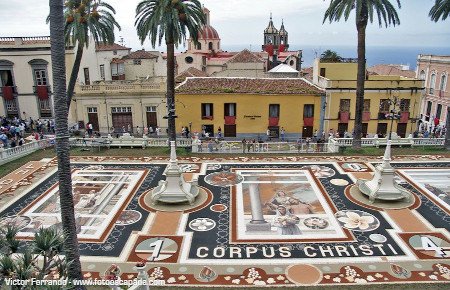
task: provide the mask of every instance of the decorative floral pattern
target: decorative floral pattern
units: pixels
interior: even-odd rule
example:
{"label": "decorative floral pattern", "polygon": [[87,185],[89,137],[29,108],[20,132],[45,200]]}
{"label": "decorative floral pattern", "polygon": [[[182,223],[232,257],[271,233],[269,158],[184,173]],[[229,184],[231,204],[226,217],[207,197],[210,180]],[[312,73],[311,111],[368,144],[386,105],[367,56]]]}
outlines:
{"label": "decorative floral pattern", "polygon": [[141,219],[142,218],[142,214],[139,212],[135,210],[126,210],[122,212],[121,213],[119,217],[116,222],[116,225],[129,225],[135,223]]}
{"label": "decorative floral pattern", "polygon": [[306,227],[313,229],[323,229],[327,228],[329,224],[328,221],[322,218],[318,217],[308,217],[310,218],[306,218],[303,222]]}
{"label": "decorative floral pattern", "polygon": [[235,173],[224,171],[223,172],[219,172],[213,173],[210,174],[205,177],[205,182],[209,184],[214,186],[225,187],[232,186],[241,183],[244,179],[242,176]]}
{"label": "decorative floral pattern", "polygon": [[368,231],[372,231],[379,227],[380,221],[372,215],[368,213],[361,211],[355,210],[353,211],[342,211],[335,213],[336,217],[343,227],[355,231],[359,231],[363,232]]}
{"label": "decorative floral pattern", "polygon": [[212,229],[216,226],[216,222],[211,219],[207,218],[199,218],[192,220],[189,224],[189,226],[192,230],[197,231],[208,231]]}

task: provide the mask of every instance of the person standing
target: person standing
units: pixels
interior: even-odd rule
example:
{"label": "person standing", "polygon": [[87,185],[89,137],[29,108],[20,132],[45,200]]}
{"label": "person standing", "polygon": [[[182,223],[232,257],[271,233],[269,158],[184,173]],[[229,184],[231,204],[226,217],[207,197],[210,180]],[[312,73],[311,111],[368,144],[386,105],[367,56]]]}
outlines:
{"label": "person standing", "polygon": [[222,130],[220,126],[218,128],[218,137],[219,139],[222,138]]}
{"label": "person standing", "polygon": [[267,140],[270,141],[270,130],[268,127],[266,132]]}
{"label": "person standing", "polygon": [[285,131],[283,126],[281,129],[280,135],[281,133],[281,141],[285,141]]}

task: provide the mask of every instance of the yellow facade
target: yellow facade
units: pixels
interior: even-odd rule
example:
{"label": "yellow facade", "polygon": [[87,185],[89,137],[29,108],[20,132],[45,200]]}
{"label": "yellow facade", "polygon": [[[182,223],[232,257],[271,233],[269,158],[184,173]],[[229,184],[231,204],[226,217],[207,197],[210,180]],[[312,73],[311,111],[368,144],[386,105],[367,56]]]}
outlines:
{"label": "yellow facade", "polygon": [[[269,104],[280,104],[279,128],[283,127],[286,132],[286,135],[292,138],[297,137],[301,134],[304,125],[303,116],[304,104],[314,104],[314,128],[319,128],[320,117],[321,99],[320,95],[298,95],[290,94],[280,95],[242,94],[223,94],[176,94],[176,109],[178,117],[176,123],[178,132],[183,127],[189,127],[190,123],[192,132],[201,132],[204,125],[213,125],[215,134],[220,126],[224,135],[225,118],[224,113],[224,107],[226,103],[236,103],[236,132],[237,137],[256,137],[259,133],[263,138],[266,134],[269,123]],[[201,105],[208,103],[213,104],[213,120],[202,119]]]}
{"label": "yellow facade", "polygon": [[[407,121],[394,120],[392,131],[407,137],[408,135],[416,130],[416,120],[419,115],[420,102],[423,94],[423,81],[418,79],[414,79],[397,76],[367,75],[365,85],[364,100],[370,100],[370,105],[365,108],[367,118],[370,111],[370,120],[363,120],[363,131],[370,135],[377,133],[387,134],[390,130],[391,121],[380,118],[380,105],[383,100],[396,98],[400,99],[409,100],[409,107],[402,109],[409,112],[409,117]],[[327,103],[324,124],[324,128],[325,132],[334,131],[338,130],[342,133],[344,129],[351,134],[354,127],[354,123],[356,104],[356,86],[357,62],[343,63],[322,63],[317,60],[314,65],[313,82],[325,88],[327,92]],[[341,103],[342,99],[350,99],[350,118],[347,123],[340,119]],[[397,105],[396,110],[400,109]]]}

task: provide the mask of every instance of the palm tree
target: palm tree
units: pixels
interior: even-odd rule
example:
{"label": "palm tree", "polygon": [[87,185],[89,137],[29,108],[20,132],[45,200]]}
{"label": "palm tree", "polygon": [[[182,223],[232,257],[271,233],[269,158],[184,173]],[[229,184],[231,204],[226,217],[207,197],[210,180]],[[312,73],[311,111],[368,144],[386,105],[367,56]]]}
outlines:
{"label": "palm tree", "polygon": [[[436,22],[440,20],[446,20],[450,13],[450,0],[436,0],[434,5],[431,9],[429,13],[430,18],[434,21]],[[450,151],[450,129],[449,131],[450,125],[450,105],[447,109],[446,133],[445,136],[445,148]]]}
{"label": "palm tree", "polygon": [[430,18],[434,21],[437,22],[440,20],[446,20],[450,13],[450,0],[436,0],[434,5],[431,9],[429,13]]}
{"label": "palm tree", "polygon": [[68,272],[68,280],[83,280],[82,275],[76,228],[72,190],[71,171],[70,165],[68,121],[68,110],[66,94],[66,82],[65,71],[66,73],[65,58],[64,17],[63,8],[63,0],[50,0],[50,21],[51,55],[53,80],[54,98],[55,121],[56,127],[56,151],[58,163],[59,193],[61,212],[62,225],[65,238],[64,247],[66,258],[70,262]]}
{"label": "palm tree", "polygon": [[[355,10],[356,18],[356,25],[358,36],[358,58],[357,79],[356,102],[354,133],[354,137],[352,145],[353,149],[361,149],[362,122],[362,118],[364,99],[364,94],[366,67],[366,59],[365,54],[366,46],[365,42],[366,36],[366,29],[368,22],[373,23],[374,13],[378,20],[379,26],[382,27],[384,23],[386,27],[391,24],[394,26],[400,24],[399,18],[396,10],[393,4],[388,0],[332,0],[324,15],[323,24],[327,19],[331,22],[335,21],[339,21],[343,16],[346,22],[350,15],[352,10]],[[401,7],[400,0],[396,0],[399,8]]]}
{"label": "palm tree", "polygon": [[136,9],[136,18],[135,25],[137,29],[138,36],[142,44],[148,36],[154,48],[157,41],[161,45],[163,37],[167,46],[167,93],[166,93],[168,113],[168,126],[169,140],[176,141],[175,112],[175,60],[174,51],[177,46],[186,40],[186,33],[187,31],[196,45],[198,42],[198,33],[205,22],[205,16],[200,1],[196,0],[143,0],[138,5]]}
{"label": "palm tree", "polygon": [[89,43],[89,36],[93,37],[95,44],[113,44],[115,39],[114,30],[116,26],[120,30],[120,26],[116,21],[113,15],[116,13],[113,7],[105,2],[100,0],[66,0],[64,9],[65,25],[65,40],[67,44],[77,45],[76,55],[67,90],[67,103],[69,107],[72,99],[83,53],[84,47],[88,47]]}
{"label": "palm tree", "polygon": [[321,55],[321,56],[320,60],[323,61],[340,62],[341,62],[342,58],[336,51],[334,51],[327,49],[329,50],[324,51]]}

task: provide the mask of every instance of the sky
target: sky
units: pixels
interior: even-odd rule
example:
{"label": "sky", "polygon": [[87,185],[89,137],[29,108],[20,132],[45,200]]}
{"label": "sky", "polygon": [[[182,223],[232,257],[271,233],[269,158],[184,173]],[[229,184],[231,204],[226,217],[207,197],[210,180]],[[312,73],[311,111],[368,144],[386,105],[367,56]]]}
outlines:
{"label": "sky", "polygon": [[[286,29],[289,33],[289,44],[299,49],[303,46],[319,45],[325,47],[356,45],[357,41],[354,18],[336,23],[322,23],[324,13],[330,1],[324,0],[200,0],[211,12],[211,24],[218,32],[221,38],[221,44],[225,49],[237,46],[251,48],[255,51],[260,50],[263,38],[263,31],[267,26],[271,12],[275,26],[279,29],[283,18]],[[377,22],[369,25],[367,29],[367,46],[430,47],[449,47],[450,55],[450,19],[436,23],[429,20],[428,13],[435,0],[402,0],[402,7],[399,11],[400,25],[395,27],[380,28]],[[16,0],[10,1],[0,0],[0,36],[36,36],[49,35],[49,27],[45,23],[45,19],[49,12],[48,0],[34,0],[31,6],[29,0]],[[116,19],[122,27],[122,31],[117,31],[116,38],[123,37],[125,45],[134,50],[144,48],[148,50],[153,50],[148,40],[143,44],[138,40],[134,26],[135,9],[140,0],[105,0],[117,10]],[[165,47],[155,48],[162,51]],[[179,50],[185,50],[182,45]]]}

